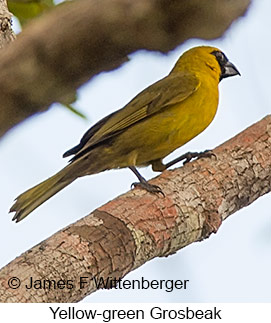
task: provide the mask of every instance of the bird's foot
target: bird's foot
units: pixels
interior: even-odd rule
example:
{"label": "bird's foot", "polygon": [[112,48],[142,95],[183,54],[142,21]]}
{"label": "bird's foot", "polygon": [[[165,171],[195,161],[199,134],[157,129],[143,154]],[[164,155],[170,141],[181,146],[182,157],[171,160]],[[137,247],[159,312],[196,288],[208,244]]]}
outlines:
{"label": "bird's foot", "polygon": [[212,156],[217,156],[210,150],[206,150],[202,152],[188,152],[169,162],[165,165],[164,165],[166,169],[172,166],[181,161],[183,161],[183,165],[189,162],[193,159],[198,159],[207,157],[209,158]]}
{"label": "bird's foot", "polygon": [[160,187],[156,185],[151,184],[146,181],[147,182],[135,182],[131,184],[131,188],[141,188],[153,194],[159,194],[159,193],[163,195],[164,198],[165,196],[165,195]]}
{"label": "bird's foot", "polygon": [[199,152],[188,152],[185,157],[185,161],[182,163],[185,164],[189,162],[193,159],[210,158],[213,156],[216,158],[216,155],[210,150],[206,150],[202,152],[197,153]]}

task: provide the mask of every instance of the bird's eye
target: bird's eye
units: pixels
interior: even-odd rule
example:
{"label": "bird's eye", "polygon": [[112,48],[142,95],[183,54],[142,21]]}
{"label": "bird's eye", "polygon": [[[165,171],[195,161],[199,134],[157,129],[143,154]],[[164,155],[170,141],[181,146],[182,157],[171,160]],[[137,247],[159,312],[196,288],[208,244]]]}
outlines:
{"label": "bird's eye", "polygon": [[220,64],[224,62],[224,63],[227,62],[227,58],[224,53],[223,53],[219,51],[214,51],[210,54],[213,54],[216,58],[217,60]]}
{"label": "bird's eye", "polygon": [[218,52],[217,51],[216,56],[219,61],[223,61],[224,59],[224,57],[222,53],[221,52]]}

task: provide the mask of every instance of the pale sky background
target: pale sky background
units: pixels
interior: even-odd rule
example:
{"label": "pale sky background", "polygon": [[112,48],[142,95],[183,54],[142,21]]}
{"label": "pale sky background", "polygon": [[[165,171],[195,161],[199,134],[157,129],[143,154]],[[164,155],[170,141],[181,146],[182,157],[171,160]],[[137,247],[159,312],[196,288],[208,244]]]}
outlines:
{"label": "pale sky background", "polygon": [[[101,118],[124,105],[142,89],[168,74],[178,58],[186,49],[199,45],[212,45],[220,48],[237,67],[243,76],[223,80],[220,85],[220,102],[218,112],[212,124],[203,133],[170,156],[171,158],[187,151],[201,151],[207,149],[212,149],[270,113],[271,100],[270,87],[270,77],[271,73],[270,58],[271,53],[270,24],[271,1],[266,0],[254,1],[247,16],[236,21],[222,39],[209,42],[201,40],[190,40],[167,55],[142,51],[130,56],[130,61],[118,70],[101,74],[80,89],[76,107],[88,116],[88,121],[82,120],[59,105],[54,105],[50,111],[34,117],[14,129],[0,141],[1,160],[0,165],[0,243],[1,247],[0,266],[3,266],[22,253],[67,225],[83,217],[99,206],[127,191],[135,178],[130,170],[109,171],[80,179],[48,201],[18,225],[13,222],[8,211],[17,195],[50,176],[66,165],[67,160],[61,157],[65,151],[78,143],[82,135],[90,126]],[[169,293],[163,290],[127,290],[99,291],[85,298],[84,302],[271,302],[271,195],[267,194],[251,205],[234,214],[224,222],[217,234],[202,242],[193,244],[181,250],[173,256],[153,260],[127,275],[126,279],[135,279],[143,277],[148,280],[159,279],[190,279],[188,289]],[[140,170],[148,179],[158,175],[148,168]]]}

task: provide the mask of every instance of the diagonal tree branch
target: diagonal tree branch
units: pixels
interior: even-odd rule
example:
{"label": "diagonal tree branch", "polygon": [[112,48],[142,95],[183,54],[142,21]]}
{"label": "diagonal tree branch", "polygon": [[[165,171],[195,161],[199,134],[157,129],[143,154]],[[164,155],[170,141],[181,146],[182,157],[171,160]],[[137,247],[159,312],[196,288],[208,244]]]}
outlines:
{"label": "diagonal tree branch", "polygon": [[[161,187],[166,195],[165,199],[138,189],[133,190],[100,207],[84,218],[60,231],[14,260],[0,271],[0,302],[76,302],[96,290],[93,278],[121,277],[155,257],[167,256],[192,243],[207,238],[212,232],[216,232],[222,221],[235,212],[251,203],[271,190],[271,116],[267,116],[235,137],[215,149],[216,158],[197,160],[177,169],[164,172],[152,182]],[[51,289],[44,289],[26,289],[25,284],[29,284],[29,276],[36,280],[51,280]],[[19,277],[21,286],[14,290],[8,286],[11,277]],[[88,283],[80,287],[80,276]],[[61,282],[55,289],[53,282]]]}
{"label": "diagonal tree branch", "polygon": [[0,137],[15,125],[32,115],[46,109],[54,102],[70,102],[74,97],[74,93],[77,88],[89,79],[100,72],[114,69],[126,61],[128,55],[140,49],[155,50],[166,52],[173,49],[189,38],[198,38],[211,39],[221,36],[234,20],[245,13],[251,0],[191,0],[187,1],[171,0],[139,0],[135,1],[125,0],[80,0],[60,5],[53,10],[30,23],[18,37],[16,41],[0,54],[0,99],[1,103],[0,116]]}

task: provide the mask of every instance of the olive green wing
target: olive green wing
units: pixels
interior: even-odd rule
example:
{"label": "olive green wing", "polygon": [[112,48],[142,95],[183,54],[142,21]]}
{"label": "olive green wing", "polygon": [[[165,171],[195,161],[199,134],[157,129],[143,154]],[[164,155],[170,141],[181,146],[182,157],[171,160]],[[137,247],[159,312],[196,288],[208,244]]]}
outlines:
{"label": "olive green wing", "polygon": [[153,84],[141,92],[123,108],[109,115],[98,122],[86,132],[77,146],[68,151],[63,155],[64,157],[75,154],[72,161],[82,156],[85,152],[90,150],[99,144],[115,136],[126,129],[156,113],[158,113],[170,106],[174,104],[182,102],[198,89],[200,85],[199,79],[194,74],[178,72],[170,74],[168,76]]}

